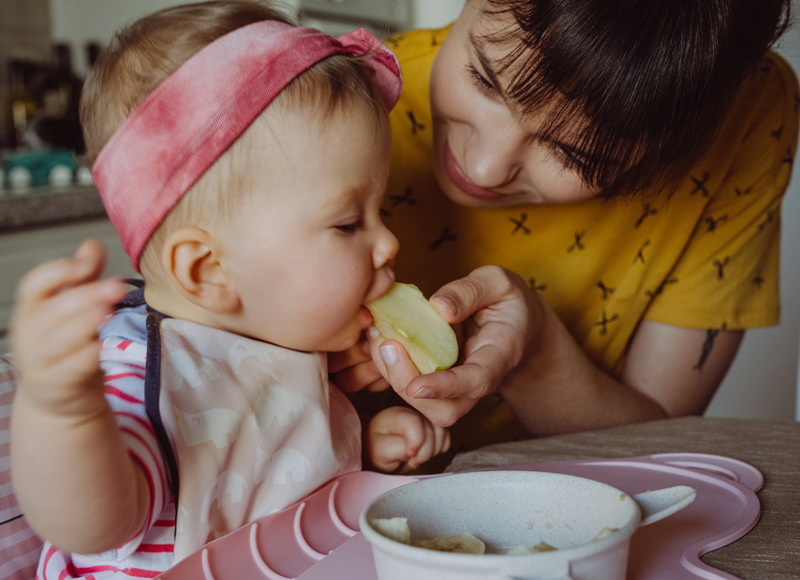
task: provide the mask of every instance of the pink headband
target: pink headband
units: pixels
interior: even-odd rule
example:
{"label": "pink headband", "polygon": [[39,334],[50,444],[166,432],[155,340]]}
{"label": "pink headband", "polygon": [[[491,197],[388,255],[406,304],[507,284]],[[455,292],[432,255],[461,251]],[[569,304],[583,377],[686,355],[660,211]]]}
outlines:
{"label": "pink headband", "polygon": [[274,21],[262,21],[237,29],[206,46],[161,83],[124,122],[98,155],[92,173],[106,209],[136,270],[146,242],[172,208],[205,171],[214,163],[293,79],[322,59],[335,54],[366,55],[365,61],[389,111],[395,105],[402,89],[402,79],[396,56],[363,28],[335,39],[315,29],[296,27]]}

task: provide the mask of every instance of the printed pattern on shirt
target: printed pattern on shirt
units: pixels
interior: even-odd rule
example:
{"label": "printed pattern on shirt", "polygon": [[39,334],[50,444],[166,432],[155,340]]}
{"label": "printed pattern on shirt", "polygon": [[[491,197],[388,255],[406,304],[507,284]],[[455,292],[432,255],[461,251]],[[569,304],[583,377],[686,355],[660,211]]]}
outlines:
{"label": "printed pattern on shirt", "polygon": [[[769,52],[759,70],[744,82],[714,144],[670,198],[653,194],[617,202],[594,199],[572,204],[550,205],[544,204],[495,209],[468,209],[452,203],[439,188],[432,168],[433,130],[429,96],[430,73],[438,48],[446,38],[450,28],[402,33],[389,41],[400,62],[404,78],[403,95],[390,116],[392,131],[392,163],[383,212],[385,222],[401,242],[395,269],[398,280],[417,284],[426,295],[484,265],[497,265],[516,272],[547,301],[590,359],[611,376],[621,376],[630,342],[643,319],[707,331],[709,338],[722,329],[743,329],[776,324],[779,319],[779,278],[780,204],[789,182],[797,145],[800,93],[793,70],[777,55]],[[466,420],[459,421],[450,432],[455,450],[528,436],[499,397],[491,395],[481,400]]]}
{"label": "printed pattern on shirt", "polygon": [[29,580],[34,577],[42,548],[43,542],[28,525],[15,496],[11,476],[10,447],[11,436],[10,429],[12,403],[17,381],[13,360],[10,355],[1,355],[0,360],[0,578],[7,580]]}
{"label": "printed pattern on shirt", "polygon": [[435,31],[416,31],[395,36],[390,43],[398,55],[405,78],[404,93],[392,114],[393,154],[390,181],[383,209],[385,221],[401,241],[396,270],[399,280],[416,283],[426,294],[484,264],[495,264],[515,271],[542,294],[594,362],[613,375],[621,371],[628,342],[643,319],[699,329],[740,329],[775,324],[778,320],[780,203],[789,181],[797,145],[799,92],[793,71],[777,54],[769,53],[760,69],[743,84],[715,143],[672,196],[647,195],[624,201],[591,200],[566,205],[534,205],[501,209],[467,209],[450,202],[437,186],[432,167],[432,121],[428,96],[430,67],[449,29]]}

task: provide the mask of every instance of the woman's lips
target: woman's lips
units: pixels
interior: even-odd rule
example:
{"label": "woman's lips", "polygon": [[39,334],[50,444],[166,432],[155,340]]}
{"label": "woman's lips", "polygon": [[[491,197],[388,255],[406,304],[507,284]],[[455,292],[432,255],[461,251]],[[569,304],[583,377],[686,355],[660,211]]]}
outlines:
{"label": "woman's lips", "polygon": [[446,142],[444,148],[444,166],[449,178],[462,192],[471,197],[483,200],[496,200],[502,197],[502,194],[486,189],[475,184],[466,179],[460,167],[455,160],[449,146]]}

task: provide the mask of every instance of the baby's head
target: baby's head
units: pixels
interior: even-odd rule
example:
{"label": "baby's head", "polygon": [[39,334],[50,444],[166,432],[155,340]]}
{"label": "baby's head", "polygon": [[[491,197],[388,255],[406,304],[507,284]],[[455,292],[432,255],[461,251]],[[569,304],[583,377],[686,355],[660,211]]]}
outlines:
{"label": "baby's head", "polygon": [[[133,264],[144,274],[148,303],[171,314],[303,350],[332,350],[349,347],[365,322],[360,305],[385,290],[397,244],[377,216],[388,169],[389,132],[387,114],[399,94],[401,83],[395,57],[363,30],[335,40],[317,31],[293,27],[285,16],[262,3],[247,1],[218,1],[165,9],[120,32],[89,78],[82,101],[82,119],[87,142],[87,157],[107,208]],[[315,245],[316,220],[338,206],[347,211],[323,228],[345,238],[369,238],[358,247],[336,247],[337,239]],[[350,275],[339,294],[329,286],[346,273]],[[326,297],[314,296],[311,286],[326,287]],[[305,329],[317,325],[317,338],[310,340]],[[278,329],[275,336],[263,330],[268,325]],[[314,319],[318,302],[327,306]],[[305,310],[308,321],[301,320],[296,311]]]}

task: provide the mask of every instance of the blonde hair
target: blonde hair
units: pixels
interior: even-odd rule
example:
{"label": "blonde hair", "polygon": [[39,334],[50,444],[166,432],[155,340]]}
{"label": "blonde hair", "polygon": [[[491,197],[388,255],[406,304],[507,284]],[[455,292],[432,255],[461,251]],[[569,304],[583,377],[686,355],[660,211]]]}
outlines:
{"label": "blonde hair", "polygon": [[[274,20],[294,24],[287,15],[261,0],[213,0],[168,8],[141,19],[119,31],[106,51],[101,55],[86,82],[81,100],[81,118],[86,146],[83,164],[91,166],[106,143],[125,120],[155,88],[192,56],[211,42],[243,26],[265,20]],[[187,192],[170,212],[148,241],[140,261],[140,267],[146,280],[157,283],[161,282],[160,252],[166,237],[177,228],[191,225],[209,228],[230,222],[239,211],[241,192],[254,189],[248,182],[248,168],[257,162],[253,132],[268,123],[270,115],[284,107],[310,109],[322,113],[323,122],[337,109],[344,106],[360,107],[378,120],[386,112],[382,100],[368,73],[359,63],[363,58],[335,55],[321,61],[293,80],[242,135]]]}

